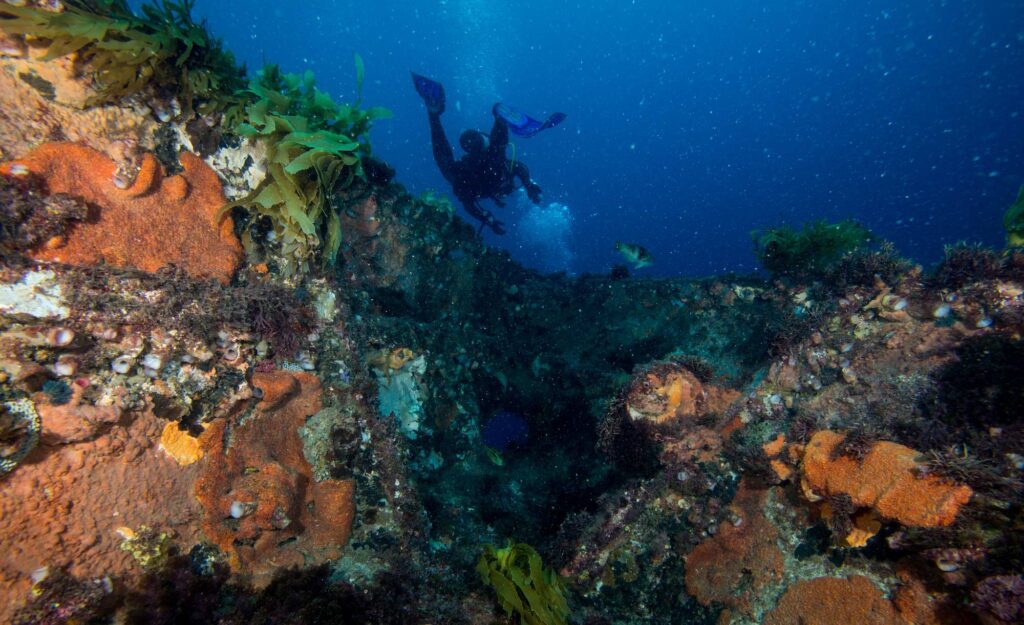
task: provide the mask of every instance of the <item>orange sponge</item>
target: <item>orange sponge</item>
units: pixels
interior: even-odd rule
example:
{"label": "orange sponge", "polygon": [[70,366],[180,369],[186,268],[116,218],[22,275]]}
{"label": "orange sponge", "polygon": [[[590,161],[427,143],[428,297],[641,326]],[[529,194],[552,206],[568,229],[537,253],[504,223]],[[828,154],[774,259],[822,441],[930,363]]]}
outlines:
{"label": "orange sponge", "polygon": [[863,460],[841,456],[833,458],[834,450],[845,438],[845,434],[824,430],[816,433],[806,445],[802,463],[802,486],[806,495],[811,499],[840,495],[849,496],[855,506],[873,509],[881,516],[898,522],[906,526],[923,527],[947,526],[953,523],[961,507],[968,502],[973,493],[970,487],[945,481],[933,476],[922,476],[920,472],[919,453],[911,448],[891,442],[874,443]]}
{"label": "orange sponge", "polygon": [[91,206],[88,220],[74,226],[65,244],[35,250],[32,255],[35,259],[89,266],[101,262],[121,267],[132,267],[151,272],[169,264],[177,265],[196,278],[213,277],[226,284],[241,262],[242,248],[234,233],[230,216],[218,216],[226,202],[216,173],[197,156],[187,153],[181,155],[183,174],[167,177],[153,154],[144,154],[136,181],[123,190],[114,183],[117,165],[98,150],[72,143],[48,143],[37,148],[23,158],[0,165],[0,174],[10,175],[19,169],[26,170],[44,183],[49,193],[64,193],[82,198]]}

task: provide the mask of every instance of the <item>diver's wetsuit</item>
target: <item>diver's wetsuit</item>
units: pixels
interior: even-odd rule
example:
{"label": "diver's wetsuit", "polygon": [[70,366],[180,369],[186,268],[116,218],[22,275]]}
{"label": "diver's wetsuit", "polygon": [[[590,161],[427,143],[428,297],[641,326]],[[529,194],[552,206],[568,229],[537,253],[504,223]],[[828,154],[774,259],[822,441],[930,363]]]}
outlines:
{"label": "diver's wetsuit", "polygon": [[488,198],[503,206],[500,198],[513,192],[516,187],[514,178],[519,178],[532,201],[537,204],[540,200],[540,187],[531,181],[528,168],[520,161],[509,162],[505,155],[509,139],[508,124],[496,114],[487,148],[479,151],[468,152],[459,159],[455,161],[453,150],[443,129],[440,119],[441,112],[428,112],[434,158],[442,174],[452,185],[454,193],[469,214],[492,228],[498,234],[504,234],[501,222],[479,204],[480,200]]}

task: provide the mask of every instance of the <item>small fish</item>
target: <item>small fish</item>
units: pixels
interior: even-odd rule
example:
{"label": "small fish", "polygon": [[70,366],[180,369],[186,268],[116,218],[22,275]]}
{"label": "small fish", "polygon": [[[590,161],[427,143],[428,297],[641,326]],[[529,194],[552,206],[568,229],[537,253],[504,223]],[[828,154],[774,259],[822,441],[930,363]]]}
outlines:
{"label": "small fish", "polygon": [[635,243],[628,243],[616,242],[615,247],[630,264],[631,262],[636,270],[653,264],[653,258],[647,249]]}
{"label": "small fish", "polygon": [[488,458],[493,464],[499,467],[502,467],[506,464],[500,452],[492,447],[484,445],[484,448]]}

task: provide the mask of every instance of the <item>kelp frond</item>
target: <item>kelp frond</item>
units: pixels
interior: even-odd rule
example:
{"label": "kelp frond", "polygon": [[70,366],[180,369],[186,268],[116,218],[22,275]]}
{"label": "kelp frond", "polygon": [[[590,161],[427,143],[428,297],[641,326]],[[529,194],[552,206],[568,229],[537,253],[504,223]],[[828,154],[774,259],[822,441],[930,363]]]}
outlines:
{"label": "kelp frond", "polygon": [[236,66],[233,56],[200,24],[194,22],[190,14],[195,0],[170,1],[144,5],[139,15],[132,12],[124,0],[77,0],[66,2],[63,11],[54,12],[32,7],[19,7],[0,3],[0,30],[46,48],[45,60],[76,54],[76,61],[93,76],[95,96],[85,103],[91,105],[113,102],[124,97],[141,93],[148,88],[159,88],[179,98],[186,113],[198,105],[203,113],[222,109],[232,102],[231,95],[244,87],[244,69]]}
{"label": "kelp frond", "polygon": [[758,259],[765,268],[776,274],[808,275],[814,276],[823,274],[839,260],[862,247],[872,240],[872,233],[851,219],[833,224],[821,220],[806,224],[800,231],[787,226],[781,226],[752,234]]}
{"label": "kelp frond", "polygon": [[497,549],[490,545],[486,546],[476,568],[484,583],[494,588],[500,604],[508,615],[517,614],[521,625],[565,625],[569,613],[564,582],[551,568],[544,567],[541,557],[534,548],[527,544],[510,542],[504,549]]}
{"label": "kelp frond", "polygon": [[340,246],[341,235],[340,218],[330,205],[330,198],[333,193],[348,186],[358,174],[361,158],[369,154],[368,132],[374,120],[391,115],[384,109],[361,110],[358,106],[339,104],[316,87],[314,75],[310,70],[301,75],[282,73],[277,66],[271,65],[260,71],[249,87],[250,101],[227,110],[226,119],[239,120],[233,128],[237,133],[263,142],[267,148],[267,175],[263,184],[239,204],[271,218],[287,265],[281,268],[284,274],[292,274],[302,269],[319,248],[323,238],[322,257],[325,264],[333,264]]}

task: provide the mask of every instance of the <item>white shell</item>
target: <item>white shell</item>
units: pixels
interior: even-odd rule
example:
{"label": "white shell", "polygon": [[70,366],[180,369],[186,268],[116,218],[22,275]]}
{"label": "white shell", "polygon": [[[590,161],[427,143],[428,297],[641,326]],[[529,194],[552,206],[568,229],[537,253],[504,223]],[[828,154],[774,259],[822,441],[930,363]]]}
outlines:
{"label": "white shell", "polygon": [[158,371],[163,367],[163,359],[159,354],[149,353],[142,358],[142,366],[147,369]]}
{"label": "white shell", "polygon": [[957,571],[960,567],[958,563],[950,561],[944,560],[937,560],[936,565],[941,571],[949,573]]}
{"label": "white shell", "polygon": [[47,338],[49,344],[53,346],[62,347],[69,345],[75,339],[75,332],[69,328],[54,328],[49,331]]}
{"label": "white shell", "polygon": [[115,358],[111,364],[111,368],[115,373],[122,374],[127,374],[134,363],[134,358],[131,356],[126,354]]}
{"label": "white shell", "polygon": [[255,509],[255,505],[251,503],[243,502],[237,500],[232,502],[230,509],[230,514],[232,518],[238,519],[248,515]]}
{"label": "white shell", "polygon": [[223,356],[226,361],[232,362],[238,360],[241,355],[241,351],[240,346],[236,343],[232,343],[225,348]]}
{"label": "white shell", "polygon": [[55,374],[62,377],[67,377],[74,376],[77,372],[79,366],[76,358],[63,356],[58,359],[53,368]]}

